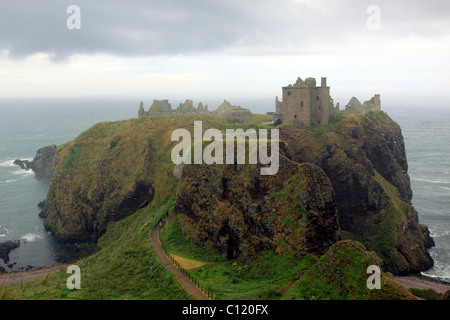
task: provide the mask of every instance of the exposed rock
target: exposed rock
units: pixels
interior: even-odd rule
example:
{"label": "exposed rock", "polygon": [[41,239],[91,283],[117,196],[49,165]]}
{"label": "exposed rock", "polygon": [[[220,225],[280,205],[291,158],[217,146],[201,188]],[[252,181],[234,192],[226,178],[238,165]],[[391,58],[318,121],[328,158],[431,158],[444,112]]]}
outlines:
{"label": "exposed rock", "polygon": [[292,125],[283,126],[280,130],[280,136],[288,145],[292,152],[292,159],[297,162],[311,162],[322,168],[330,179],[334,188],[336,205],[339,215],[339,223],[343,236],[360,241],[370,250],[374,250],[384,260],[387,270],[395,274],[415,273],[426,270],[433,265],[433,261],[427,250],[433,243],[426,226],[419,226],[417,213],[411,203],[412,192],[410,187],[404,143],[400,127],[385,114],[379,113],[377,121],[363,116],[355,116],[328,129],[327,134],[317,131]]}
{"label": "exposed rock", "polygon": [[186,237],[201,246],[214,246],[224,255],[231,259],[239,258],[245,261],[255,256],[260,251],[273,250],[281,254],[292,250],[300,257],[307,253],[320,254],[338,240],[338,227],[335,207],[332,199],[333,193],[330,182],[321,169],[314,165],[306,163],[299,165],[281,155],[279,172],[272,176],[261,176],[259,165],[185,165],[182,180],[182,186],[179,190],[176,200],[176,211],[185,214],[179,219]]}
{"label": "exposed rock", "polygon": [[22,160],[18,159],[14,161],[14,164],[19,166],[25,170],[32,170],[35,174],[35,178],[39,180],[47,180],[51,178],[53,166],[53,162],[57,147],[56,145],[49,145],[38,150],[35,157],[31,162],[27,160]]}
{"label": "exposed rock", "polygon": [[110,150],[114,148],[116,146],[120,140],[120,138],[112,140],[108,143],[108,145],[107,149]]}
{"label": "exposed rock", "polygon": [[[102,154],[107,158],[101,160],[97,158],[89,164],[88,168],[78,164],[79,158],[83,151],[80,146],[68,147],[58,152],[55,161],[55,174],[52,178],[43,211],[40,215],[44,219],[44,227],[52,234],[56,241],[63,242],[96,242],[100,236],[104,233],[109,222],[117,221],[133,213],[140,208],[151,202],[154,196],[154,186],[144,178],[145,172],[132,179],[127,184],[123,183],[129,176],[128,169],[118,166],[116,161],[122,158],[117,155],[124,147],[121,143],[108,151]],[[138,154],[143,163],[151,158],[151,148],[149,144],[143,154]],[[76,173],[81,180],[74,181],[72,174]],[[131,163],[130,170],[134,169],[135,164]],[[120,176],[113,170],[120,170]],[[97,153],[91,153],[93,157],[97,157]],[[105,144],[101,144],[103,151]],[[84,172],[79,174],[76,170]],[[63,155],[66,151],[68,156]]]}
{"label": "exposed rock", "polygon": [[45,205],[45,200],[42,201],[37,204],[37,205],[40,209],[44,209]]}
{"label": "exposed rock", "polygon": [[272,121],[275,126],[276,126],[282,123],[283,121],[282,114],[280,113],[272,113]]}
{"label": "exposed rock", "polygon": [[69,195],[75,199],[70,203],[72,206],[71,211],[66,211],[56,199],[52,189],[50,189],[43,213],[44,221],[44,227],[51,232],[55,239],[60,242],[95,242],[104,232],[109,222],[119,220],[133,213],[139,208],[149,203],[153,198],[154,194],[154,190],[151,184],[141,181],[135,183],[133,189],[128,192],[125,196],[118,196],[117,191],[119,187],[116,181],[111,178],[103,181],[98,181],[98,187],[93,190],[81,187]]}
{"label": "exposed rock", "polygon": [[27,160],[24,160],[16,159],[13,164],[19,166],[21,169],[28,170],[32,169],[31,162]]}
{"label": "exposed rock", "polygon": [[15,241],[8,241],[1,243],[0,244],[0,259],[4,259],[3,260],[6,265],[9,261],[9,252],[19,247],[20,245],[20,241],[18,240]]}

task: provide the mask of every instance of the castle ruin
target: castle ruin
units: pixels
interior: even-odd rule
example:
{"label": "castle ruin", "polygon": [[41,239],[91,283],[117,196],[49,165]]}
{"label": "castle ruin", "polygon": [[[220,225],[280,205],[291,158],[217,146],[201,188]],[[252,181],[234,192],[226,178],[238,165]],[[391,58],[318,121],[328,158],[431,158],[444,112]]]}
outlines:
{"label": "castle ruin", "polygon": [[187,99],[184,103],[180,103],[176,109],[172,109],[171,103],[169,103],[169,100],[154,100],[147,112],[144,108],[143,102],[140,102],[140,105],[138,113],[139,118],[143,117],[154,116],[173,116],[180,115],[203,114],[211,114],[222,115],[227,113],[233,110],[240,109],[244,109],[239,106],[233,105],[228,101],[226,100],[214,111],[210,112],[208,109],[208,105],[205,105],[201,102],[198,103],[197,107],[194,107],[192,100]]}
{"label": "castle ruin", "polygon": [[352,97],[348,104],[346,105],[345,110],[359,113],[364,114],[371,111],[380,111],[381,109],[381,103],[380,96],[381,95],[377,94],[368,101],[365,101],[362,105],[361,103],[356,97]]}
{"label": "castle ruin", "polygon": [[330,110],[334,107],[333,102],[330,96],[330,87],[327,86],[326,82],[326,78],[322,78],[320,87],[316,86],[316,80],[313,78],[308,78],[303,81],[299,77],[295,83],[285,87],[282,87],[282,99],[281,103],[276,97],[276,113],[281,114],[282,122],[287,122],[302,125],[309,126],[313,124],[318,125],[328,124]]}
{"label": "castle ruin", "polygon": [[164,116],[199,114],[205,114],[210,113],[207,105],[203,106],[202,102],[199,102],[196,108],[193,105],[193,101],[187,99],[184,103],[180,103],[176,109],[172,109],[171,103],[167,100],[154,100],[148,111],[144,110],[143,102],[140,102],[140,105],[138,113],[139,118],[143,117],[152,116]]}
{"label": "castle ruin", "polygon": [[[334,110],[339,111],[339,102],[335,106],[333,100],[330,95],[330,87],[327,86],[327,81],[326,77],[321,77],[321,86],[317,86],[315,78],[306,78],[304,81],[299,77],[295,83],[282,88],[282,102],[276,96],[275,106],[276,112],[272,115],[274,123],[292,123],[305,126],[318,125],[327,125],[329,121],[330,112]],[[376,94],[372,99],[361,104],[357,98],[353,97],[346,106],[345,110],[364,114],[370,111],[381,111],[381,106],[380,95]]]}

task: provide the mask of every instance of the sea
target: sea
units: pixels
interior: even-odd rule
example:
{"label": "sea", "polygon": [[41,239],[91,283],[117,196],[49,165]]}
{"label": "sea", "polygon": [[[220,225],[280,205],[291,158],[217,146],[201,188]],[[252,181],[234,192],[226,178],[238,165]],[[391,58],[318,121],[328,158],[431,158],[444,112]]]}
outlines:
{"label": "sea", "polygon": [[[44,228],[37,204],[45,199],[50,182],[35,180],[33,171],[26,171],[13,164],[15,159],[32,160],[39,148],[52,144],[60,145],[72,140],[97,122],[124,120],[136,117],[140,101],[132,99],[60,99],[0,99],[0,243],[10,240],[20,240],[20,246],[10,252],[9,261],[6,266],[0,258],[0,265],[8,271],[16,271],[53,265],[59,262],[58,258],[68,249],[53,241],[52,237]],[[429,251],[435,263],[431,269],[423,272],[423,275],[450,282],[450,107],[422,106],[397,106],[382,106],[383,110],[401,126],[405,143],[413,196],[412,202],[419,215],[419,222],[428,226],[436,245]],[[273,110],[273,99],[242,99],[234,104],[249,108],[252,112],[262,113]],[[209,105],[209,110],[213,110],[223,101],[213,100],[202,102]]]}

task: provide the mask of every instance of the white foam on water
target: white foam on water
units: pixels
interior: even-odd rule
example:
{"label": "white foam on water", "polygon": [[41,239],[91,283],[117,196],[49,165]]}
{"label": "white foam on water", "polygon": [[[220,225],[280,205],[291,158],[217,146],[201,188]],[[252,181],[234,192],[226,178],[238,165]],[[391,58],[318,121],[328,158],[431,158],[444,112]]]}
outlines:
{"label": "white foam on water", "polygon": [[43,235],[33,234],[34,233],[29,233],[21,237],[21,239],[29,242],[32,242],[43,238]]}
{"label": "white foam on water", "polygon": [[431,229],[430,227],[430,234],[432,238],[436,238],[444,236],[450,236],[450,230],[443,230]]}
{"label": "white foam on water", "polygon": [[12,172],[12,174],[17,175],[27,176],[28,175],[32,175],[35,173],[31,170],[26,170],[19,168],[19,169]]}
{"label": "white foam on water", "polygon": [[9,232],[9,230],[7,228],[0,226],[0,237],[5,237]]}
{"label": "white foam on water", "polygon": [[449,181],[441,180],[433,180],[417,178],[411,178],[411,180],[419,181],[424,182],[436,184],[450,184],[450,182]]}
{"label": "white foam on water", "polygon": [[[13,160],[8,160],[0,162],[0,167],[15,167],[16,165],[15,166],[14,161],[17,159],[11,159]],[[34,159],[32,158],[19,158],[20,160],[25,161],[31,161]]]}
{"label": "white foam on water", "polygon": [[0,162],[0,167],[13,167],[15,166],[14,163],[15,160],[5,160],[7,161]]}

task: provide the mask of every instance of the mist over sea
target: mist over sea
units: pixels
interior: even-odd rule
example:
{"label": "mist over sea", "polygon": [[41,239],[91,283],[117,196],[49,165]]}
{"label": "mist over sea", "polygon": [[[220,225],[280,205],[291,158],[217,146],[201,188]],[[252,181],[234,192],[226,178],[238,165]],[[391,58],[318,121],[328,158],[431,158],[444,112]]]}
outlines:
{"label": "mist over sea", "polygon": [[[3,99],[0,103],[0,242],[11,240],[21,240],[21,246],[11,252],[8,270],[22,270],[28,266],[39,267],[57,263],[55,255],[65,249],[52,241],[51,236],[43,229],[43,221],[38,215],[40,210],[36,205],[45,198],[48,188],[48,182],[35,180],[33,172],[23,170],[13,165],[13,161],[18,158],[31,160],[39,148],[52,144],[60,145],[73,139],[97,122],[122,120],[136,117],[140,100],[126,99],[117,100],[107,99],[81,99],[71,100],[55,99],[21,100]],[[419,222],[428,226],[436,244],[430,251],[436,265],[424,274],[450,280],[450,129],[448,123],[450,119],[450,108],[386,106],[382,105],[382,109],[401,126],[405,142],[413,195],[413,204],[419,214]],[[261,113],[274,110],[274,99],[248,99],[234,100],[230,99],[230,103],[249,108],[252,112]],[[209,110],[215,110],[224,99],[209,100],[194,100],[194,107],[200,101],[209,106]],[[171,99],[173,108],[185,99]],[[150,105],[151,101],[143,100],[146,110]]]}

